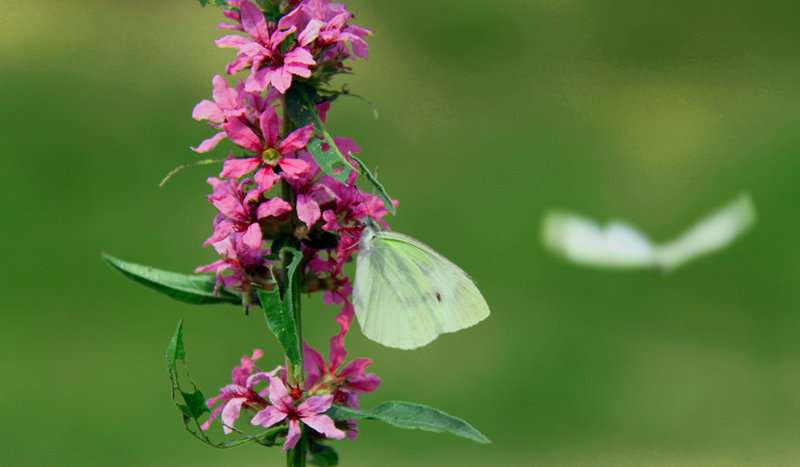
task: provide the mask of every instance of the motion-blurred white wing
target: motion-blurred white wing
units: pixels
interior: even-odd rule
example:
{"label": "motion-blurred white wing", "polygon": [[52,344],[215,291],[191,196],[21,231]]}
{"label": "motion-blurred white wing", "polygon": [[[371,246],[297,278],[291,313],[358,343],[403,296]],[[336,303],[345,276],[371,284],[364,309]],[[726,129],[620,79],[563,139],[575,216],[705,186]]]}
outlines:
{"label": "motion-blurred white wing", "polygon": [[656,248],[654,254],[654,261],[656,266],[667,271],[672,270],[694,259],[711,253],[726,247],[744,232],[753,226],[756,220],[755,208],[751,197],[747,194],[742,194],[729,204],[693,226],[677,239]]}
{"label": "motion-blurred white wing", "polygon": [[365,336],[385,346],[403,349],[411,349],[428,344],[442,333],[453,332],[473,325],[489,316],[489,308],[476,286],[465,272],[431,248],[411,237],[394,232],[377,230],[369,226],[362,234],[359,247],[353,295],[355,312]]}
{"label": "motion-blurred white wing", "polygon": [[585,265],[610,268],[639,268],[652,266],[653,261],[653,247],[648,239],[633,227],[623,222],[613,220],[604,229],[594,222],[582,216],[561,212],[554,212],[545,216],[542,231],[543,242],[553,253],[560,255],[572,262]]}

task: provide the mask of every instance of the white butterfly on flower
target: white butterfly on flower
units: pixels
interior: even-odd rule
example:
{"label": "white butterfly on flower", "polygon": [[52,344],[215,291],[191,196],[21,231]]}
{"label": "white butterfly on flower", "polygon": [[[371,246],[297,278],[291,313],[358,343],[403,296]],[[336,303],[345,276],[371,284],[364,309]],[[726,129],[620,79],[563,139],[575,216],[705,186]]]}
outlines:
{"label": "white butterfly on flower", "polygon": [[695,224],[676,239],[661,245],[655,245],[634,227],[622,221],[612,220],[604,227],[582,216],[561,212],[553,212],[546,215],[542,227],[542,241],[552,252],[578,264],[606,268],[651,268],[668,272],[692,260],[719,250],[727,246],[756,223],[756,214],[754,204],[748,194],[742,194],[729,204]]}
{"label": "white butterfly on flower", "polygon": [[488,305],[469,276],[457,266],[428,246],[409,236],[395,232],[382,230],[369,218],[360,238],[353,294],[355,312],[364,334],[369,338],[385,346],[403,349],[411,349],[426,345],[443,333],[453,332],[477,324],[489,315]]}

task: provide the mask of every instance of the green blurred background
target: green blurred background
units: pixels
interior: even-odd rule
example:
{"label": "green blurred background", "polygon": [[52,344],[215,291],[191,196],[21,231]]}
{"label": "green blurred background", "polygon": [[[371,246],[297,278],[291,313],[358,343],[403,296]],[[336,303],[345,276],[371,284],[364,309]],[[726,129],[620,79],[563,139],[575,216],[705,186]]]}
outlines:
{"label": "green blurred background", "polygon": [[[335,442],[344,466],[800,466],[800,246],[798,214],[800,162],[800,7],[788,1],[505,0],[390,1],[348,0],[358,24],[374,31],[370,63],[356,62],[356,75],[339,81],[378,106],[379,120],[361,100],[340,99],[328,117],[332,134],[353,137],[400,207],[391,227],[425,241],[471,273],[493,309],[489,320],[415,351],[388,350],[366,340],[355,327],[347,342],[351,357],[370,357],[384,384],[361,401],[366,408],[391,399],[427,404],[466,419],[495,442],[486,447],[449,435],[400,430],[375,422],[362,422],[358,442]],[[259,315],[224,306],[194,307],[175,302],[123,279],[100,260],[100,250],[127,260],[185,273],[214,260],[215,253],[201,244],[210,234],[214,210],[205,197],[218,166],[188,168],[159,190],[158,181],[174,167],[198,158],[188,149],[214,133],[189,117],[194,104],[211,95],[211,79],[235,53],[215,46],[221,14],[192,0],[122,2],[31,0],[23,2],[0,1],[0,189],[3,199],[3,296],[0,464],[10,466],[63,465],[160,466],[284,465],[279,450],[248,446],[219,452],[189,437],[171,401],[163,354],[178,320],[184,317],[189,369],[208,396],[225,383],[241,355],[262,348],[264,369],[280,362],[280,349]],[[645,272],[606,272],[575,267],[549,255],[537,242],[541,216],[548,208],[572,209],[598,219],[627,218],[662,242],[745,190],[751,191],[759,212],[759,225],[729,249],[662,278]],[[331,310],[317,296],[305,301],[306,338],[321,349],[336,330]]]}

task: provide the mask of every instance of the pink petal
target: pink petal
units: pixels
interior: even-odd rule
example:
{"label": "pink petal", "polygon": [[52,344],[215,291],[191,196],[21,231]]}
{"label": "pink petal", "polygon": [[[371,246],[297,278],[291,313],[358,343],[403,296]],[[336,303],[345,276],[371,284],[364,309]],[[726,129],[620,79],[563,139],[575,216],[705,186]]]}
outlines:
{"label": "pink petal", "polygon": [[275,181],[275,176],[272,166],[266,165],[259,170],[255,173],[253,177],[257,184],[259,192],[266,192],[274,185]]}
{"label": "pink petal", "polygon": [[298,39],[300,45],[304,47],[316,39],[319,34],[320,30],[325,26],[324,22],[317,19],[312,19],[306,26],[303,31],[299,34]]}
{"label": "pink petal", "polygon": [[241,48],[248,44],[252,42],[252,41],[242,36],[236,35],[227,35],[215,41],[215,44],[219,47],[224,47]]}
{"label": "pink petal", "polygon": [[284,57],[284,63],[292,63],[309,65],[315,65],[316,63],[312,55],[306,48],[299,47],[287,53]]}
{"label": "pink petal", "polygon": [[264,380],[268,380],[271,374],[259,372],[248,377],[245,383],[245,388],[253,389],[255,385]]}
{"label": "pink petal", "polygon": [[319,104],[316,105],[316,109],[318,110],[321,121],[324,123],[326,122],[326,116],[327,112],[330,108],[331,103],[332,102],[329,101]]}
{"label": "pink petal", "polygon": [[263,12],[255,5],[249,1],[244,1],[240,7],[241,15],[241,21],[243,29],[254,39],[259,41],[265,45],[269,42],[270,37],[266,21]]}
{"label": "pink petal", "polygon": [[254,73],[251,73],[247,78],[245,84],[245,90],[250,93],[260,93],[266,89],[272,75],[272,68],[263,68]]}
{"label": "pink petal", "polygon": [[260,128],[264,137],[265,145],[268,148],[273,148],[280,136],[280,119],[274,107],[269,107],[259,116],[259,122]]}
{"label": "pink petal", "polygon": [[212,95],[216,103],[223,109],[232,109],[239,106],[240,102],[237,102],[237,94],[235,89],[229,87],[227,81],[220,75],[215,75],[212,81],[213,83],[213,88]]}
{"label": "pink petal", "polygon": [[307,78],[311,76],[311,72],[306,65],[299,65],[288,63],[282,67],[282,71],[295,75]]}
{"label": "pink petal", "polygon": [[247,400],[244,398],[234,398],[226,404],[222,412],[221,421],[227,426],[223,426],[223,430],[226,435],[233,431],[228,426],[232,426],[239,417],[242,404]]}
{"label": "pink petal", "polygon": [[305,417],[324,412],[328,410],[332,404],[334,399],[333,395],[329,394],[327,395],[322,395],[312,396],[298,406],[296,410],[297,414],[301,417]]}
{"label": "pink petal", "polygon": [[255,152],[260,153],[264,150],[261,141],[255,133],[238,118],[234,118],[226,123],[222,126],[230,139],[235,143],[243,148],[251,150]]}
{"label": "pink petal", "polygon": [[355,359],[342,369],[338,374],[342,377],[348,377],[352,378],[357,377],[363,377],[364,375],[366,366],[367,366],[373,362],[368,359]]}
{"label": "pink petal", "polygon": [[208,100],[203,100],[195,106],[192,112],[192,118],[199,121],[206,119],[215,122],[224,122],[225,118],[221,108],[216,104]]}
{"label": "pink petal", "polygon": [[316,373],[316,376],[319,377],[323,373],[327,372],[324,359],[319,352],[309,347],[304,342],[304,371]]}
{"label": "pink petal", "polygon": [[[206,422],[201,425],[201,429],[202,431],[206,431],[210,426],[211,422],[216,419],[220,412],[224,409],[225,405],[221,405],[215,409],[211,412],[210,417]],[[210,403],[211,402],[211,400],[210,400],[206,402]],[[211,407],[211,405],[210,404],[207,406]]]}
{"label": "pink petal", "polygon": [[285,158],[280,160],[278,164],[281,168],[283,172],[293,177],[296,177],[305,173],[311,170],[311,166],[306,162],[300,159],[293,159]]}
{"label": "pink petal", "polygon": [[303,193],[297,196],[297,211],[298,217],[301,221],[305,222],[309,229],[321,216],[320,208],[317,202],[308,194]]}
{"label": "pink petal", "polygon": [[287,417],[287,413],[280,410],[275,407],[270,406],[256,414],[251,421],[251,425],[260,425],[266,428],[270,427],[283,420]]}
{"label": "pink petal", "polygon": [[191,149],[198,153],[202,153],[207,152],[214,148],[219,142],[227,136],[227,133],[224,131],[217,134],[211,138],[204,141],[196,148],[192,147]]}
{"label": "pink petal", "polygon": [[230,219],[225,219],[215,225],[213,235],[205,241],[202,246],[206,246],[217,243],[223,240],[229,236],[235,229],[235,222]]}
{"label": "pink petal", "polygon": [[325,435],[326,437],[334,439],[342,439],[346,436],[345,432],[336,428],[332,419],[325,415],[315,415],[301,418],[304,423],[316,431]]}
{"label": "pink petal", "polygon": [[[299,150],[305,147],[313,134],[313,125],[307,125],[292,132],[282,141],[277,150],[282,154],[286,154],[290,152]],[[308,164],[303,163],[307,166]]]}
{"label": "pink petal", "polygon": [[231,178],[235,179],[241,177],[255,169],[261,162],[261,158],[257,157],[251,157],[253,158],[241,159],[229,159],[224,162],[222,171],[219,176],[222,177]]}
{"label": "pink petal", "polygon": [[270,389],[269,400],[277,409],[287,413],[292,409],[293,405],[292,399],[289,395],[287,389],[282,381],[278,378],[271,377],[269,391]]}
{"label": "pink petal", "polygon": [[260,248],[263,242],[261,229],[258,223],[252,223],[248,228],[242,238],[242,242],[250,248],[256,250]]}
{"label": "pink petal", "polygon": [[342,308],[335,318],[340,327],[341,332],[330,340],[330,353],[331,359],[330,364],[332,368],[338,368],[342,363],[346,355],[346,350],[344,349],[343,340],[352,322],[355,315],[355,311],[353,306],[349,301],[344,300]]}
{"label": "pink petal", "polygon": [[276,30],[275,32],[269,40],[269,47],[273,50],[277,50],[279,45],[287,36],[296,31],[296,27],[292,25],[289,29],[283,30]]}
{"label": "pink petal", "polygon": [[337,231],[340,227],[338,223],[338,220],[335,213],[331,210],[327,210],[322,213],[322,217],[326,222],[322,227],[323,230],[328,231]]}
{"label": "pink petal", "polygon": [[285,70],[283,66],[273,69],[270,77],[270,81],[272,85],[276,89],[282,94],[290,87],[292,79],[292,74]]}
{"label": "pink petal", "polygon": [[381,379],[374,374],[370,374],[360,378],[355,378],[349,381],[348,383],[350,387],[358,391],[365,392],[371,392],[375,390],[381,383]]}
{"label": "pink petal", "polygon": [[283,452],[289,449],[293,449],[301,437],[301,431],[300,426],[298,420],[291,419],[293,420],[289,420],[288,426],[288,430],[287,434],[282,451]]}
{"label": "pink petal", "polygon": [[256,217],[259,219],[271,216],[278,217],[292,209],[291,205],[283,199],[275,197],[259,205],[256,212]]}

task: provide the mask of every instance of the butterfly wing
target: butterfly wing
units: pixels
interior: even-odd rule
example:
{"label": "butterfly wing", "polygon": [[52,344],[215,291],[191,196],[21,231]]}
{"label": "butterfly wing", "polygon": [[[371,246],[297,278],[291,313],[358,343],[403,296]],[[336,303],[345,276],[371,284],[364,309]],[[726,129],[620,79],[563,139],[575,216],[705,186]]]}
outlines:
{"label": "butterfly wing", "polygon": [[426,245],[411,237],[394,232],[380,231],[374,233],[366,246],[360,247],[354,289],[354,306],[364,334],[371,339],[390,347],[409,349],[426,345],[444,332],[453,332],[473,325],[490,315],[488,306],[475,285],[464,271]]}
{"label": "butterfly wing", "polygon": [[621,221],[612,221],[604,228],[584,217],[569,213],[553,212],[545,216],[542,229],[542,241],[552,252],[578,264],[610,268],[626,268],[649,267],[653,261],[653,248],[649,240],[633,227]]}
{"label": "butterfly wing", "polygon": [[657,265],[669,271],[693,259],[713,252],[723,248],[731,243],[744,232],[754,225],[756,218],[755,207],[749,195],[743,194],[723,208],[697,223],[677,239],[656,249],[655,256]]}

